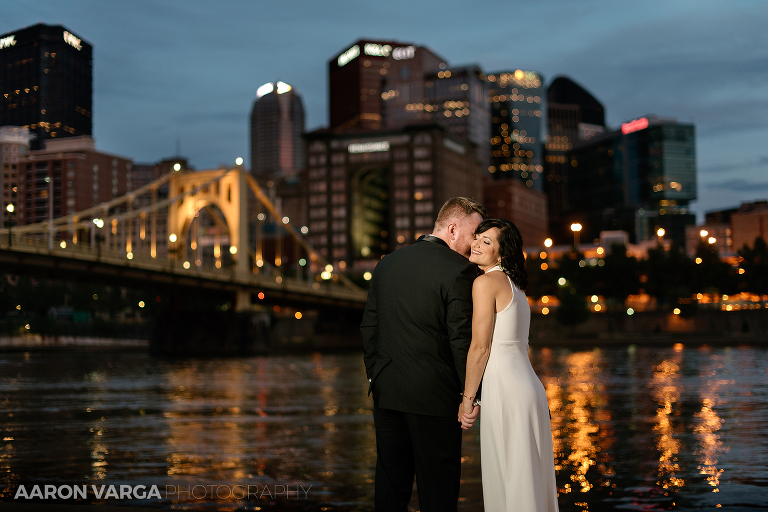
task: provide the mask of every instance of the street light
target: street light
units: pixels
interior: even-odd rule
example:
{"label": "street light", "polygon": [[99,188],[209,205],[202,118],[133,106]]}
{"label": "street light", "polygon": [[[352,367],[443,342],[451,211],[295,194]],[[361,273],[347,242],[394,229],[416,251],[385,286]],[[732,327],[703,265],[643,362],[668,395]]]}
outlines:
{"label": "street light", "polygon": [[579,239],[579,233],[582,229],[582,225],[579,223],[573,223],[570,227],[574,234],[574,247],[578,249]]}
{"label": "street light", "polygon": [[8,218],[6,222],[8,229],[8,246],[10,250],[12,243],[12,230],[13,224],[10,217],[15,210],[13,203],[9,203],[6,207],[8,214]]}

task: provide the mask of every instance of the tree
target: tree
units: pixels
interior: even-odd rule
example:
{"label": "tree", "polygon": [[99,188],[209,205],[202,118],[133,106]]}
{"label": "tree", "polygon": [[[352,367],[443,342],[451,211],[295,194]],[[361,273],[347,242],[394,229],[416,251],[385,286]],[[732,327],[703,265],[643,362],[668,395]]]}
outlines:
{"label": "tree", "polygon": [[667,251],[661,246],[648,250],[648,258],[639,264],[644,277],[644,291],[655,298],[659,304],[677,304],[679,299],[690,299],[693,292],[692,288],[693,280],[693,262],[680,248],[673,246]]}
{"label": "tree", "polygon": [[735,273],[730,264],[722,260],[715,245],[700,241],[696,248],[695,257],[696,263],[693,270],[691,287],[694,292],[701,292],[719,294],[727,293],[730,294],[737,292],[737,284],[735,278]]}
{"label": "tree", "polygon": [[744,274],[739,274],[739,288],[744,291],[755,293],[761,295],[768,295],[768,248],[764,239],[760,237],[756,238],[752,248],[745,244],[738,252],[740,259],[740,268],[744,270]]}
{"label": "tree", "polygon": [[623,305],[625,300],[629,295],[638,293],[640,288],[639,276],[640,272],[640,267],[637,259],[627,255],[627,248],[622,244],[614,244],[604,259],[604,265],[595,268],[595,276],[600,294],[604,295],[610,305]]}

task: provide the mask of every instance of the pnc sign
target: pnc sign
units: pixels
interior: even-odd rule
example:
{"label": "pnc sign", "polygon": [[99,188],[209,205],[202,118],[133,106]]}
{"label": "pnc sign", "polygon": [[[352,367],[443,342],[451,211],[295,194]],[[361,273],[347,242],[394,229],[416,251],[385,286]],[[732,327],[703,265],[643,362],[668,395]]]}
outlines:
{"label": "pnc sign", "polygon": [[622,123],[621,130],[623,134],[627,134],[647,128],[649,126],[649,122],[647,118],[643,117],[638,119],[633,120],[627,123]]}
{"label": "pnc sign", "polygon": [[4,38],[0,39],[0,49],[7,48],[15,45],[16,44],[15,35],[11,35]]}
{"label": "pnc sign", "polygon": [[82,41],[78,38],[72,34],[67,31],[63,31],[63,37],[64,41],[70,45],[78,50],[82,50]]}
{"label": "pnc sign", "polygon": [[[405,60],[414,58],[416,50],[415,46],[398,47],[393,49],[390,45],[374,43],[364,43],[362,53],[366,55],[374,57],[391,57],[397,60]],[[361,50],[359,45],[354,45],[343,52],[337,59],[338,66],[341,67],[345,65],[356,58],[361,55]]]}

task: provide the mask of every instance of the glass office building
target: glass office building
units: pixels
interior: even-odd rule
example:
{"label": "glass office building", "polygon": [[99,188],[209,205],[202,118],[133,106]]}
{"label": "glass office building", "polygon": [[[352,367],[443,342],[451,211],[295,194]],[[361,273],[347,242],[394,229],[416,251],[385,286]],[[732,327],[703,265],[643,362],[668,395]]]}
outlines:
{"label": "glass office building", "polygon": [[524,182],[527,187],[542,191],[544,187],[543,146],[542,130],[544,119],[544,99],[543,79],[538,73],[531,71],[515,70],[489,74],[486,78],[488,86],[488,98],[491,108],[490,163],[488,170],[495,179],[504,179],[515,178]]}
{"label": "glass office building", "polygon": [[62,26],[37,25],[1,35],[0,37],[0,126],[8,125],[26,127],[35,136],[32,141],[32,149],[40,149],[47,139],[92,135],[92,46],[83,39]]}
{"label": "glass office building", "polygon": [[664,228],[666,237],[684,247],[686,226],[695,223],[695,215],[689,212],[689,203],[697,198],[696,183],[695,129],[693,124],[679,123],[673,119],[648,116],[623,123],[621,129],[596,136],[589,140],[575,145],[568,153],[568,163],[564,177],[564,225],[579,221],[583,227],[582,238],[586,240],[599,237],[600,230],[627,230],[633,243],[654,239],[659,228]]}

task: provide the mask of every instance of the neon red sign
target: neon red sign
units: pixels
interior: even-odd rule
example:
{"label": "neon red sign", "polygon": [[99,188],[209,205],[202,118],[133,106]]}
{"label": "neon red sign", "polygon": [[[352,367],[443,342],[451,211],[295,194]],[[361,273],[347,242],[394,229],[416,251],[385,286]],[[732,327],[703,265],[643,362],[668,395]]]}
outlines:
{"label": "neon red sign", "polygon": [[623,123],[621,127],[622,133],[626,134],[647,128],[649,126],[649,122],[647,118],[643,117],[638,119],[633,120],[627,123]]}

